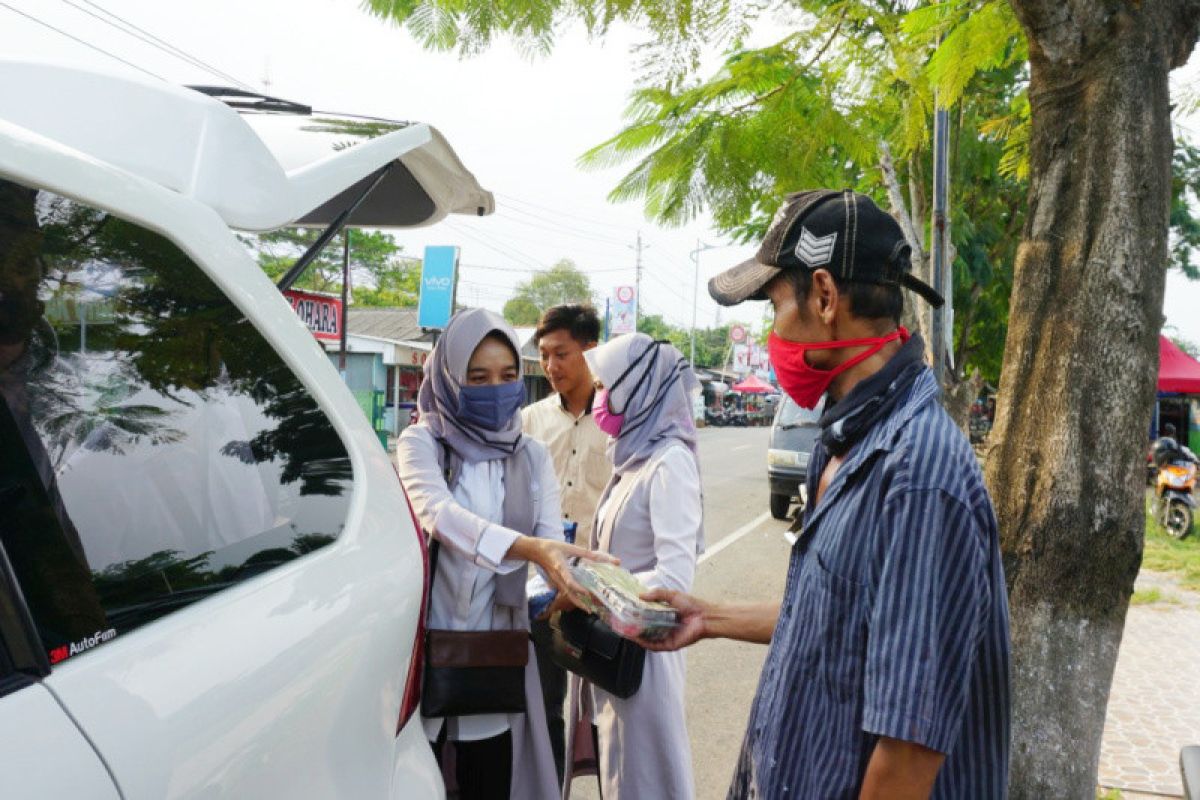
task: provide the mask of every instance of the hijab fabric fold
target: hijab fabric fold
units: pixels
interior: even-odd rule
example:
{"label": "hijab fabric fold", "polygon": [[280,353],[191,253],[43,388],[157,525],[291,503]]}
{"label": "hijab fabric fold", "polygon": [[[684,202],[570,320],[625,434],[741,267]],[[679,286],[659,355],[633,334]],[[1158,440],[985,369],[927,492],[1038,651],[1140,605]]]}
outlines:
{"label": "hijab fabric fold", "polygon": [[453,316],[437,342],[424,368],[424,379],[418,392],[419,424],[427,427],[440,440],[444,441],[466,463],[508,458],[523,448],[526,442],[522,434],[521,414],[517,412],[503,429],[491,431],[465,421],[459,414],[461,388],[465,383],[469,361],[476,348],[490,333],[497,332],[505,337],[517,355],[518,380],[523,380],[524,372],[520,356],[520,343],[515,331],[502,317],[486,309],[477,308],[461,311]]}
{"label": "hijab fabric fold", "polygon": [[610,443],[615,474],[619,475],[640,465],[648,459],[667,441],[676,440],[687,446],[698,459],[696,430],[693,418],[693,395],[702,388],[690,365],[679,351],[669,343],[656,341],[642,332],[621,336],[584,353],[592,373],[607,387],[611,412],[624,416],[620,435]]}

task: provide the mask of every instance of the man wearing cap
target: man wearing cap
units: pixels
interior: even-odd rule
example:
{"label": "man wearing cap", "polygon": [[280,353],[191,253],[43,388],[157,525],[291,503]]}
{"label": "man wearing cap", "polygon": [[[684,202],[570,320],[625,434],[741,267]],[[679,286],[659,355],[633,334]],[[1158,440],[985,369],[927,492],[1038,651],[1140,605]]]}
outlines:
{"label": "man wearing cap", "polygon": [[923,342],[898,325],[903,306],[902,285],[937,306],[943,298],[910,274],[909,248],[896,222],[862,194],[821,190],[788,196],[756,257],[712,279],[711,296],[724,305],[769,298],[776,311],[768,348],[781,388],[808,409],[827,395],[819,446],[808,468],[807,495],[814,500],[798,521],[783,602],[748,606],[708,602],[662,589],[647,596],[671,602],[681,613],[682,625],[667,642],[643,644],[653,649],[677,649],[707,637],[770,643],[729,798],[1000,798],[1006,794],[1010,711],[1008,609],[995,517],[973,450],[938,402],[939,386],[924,360]]}

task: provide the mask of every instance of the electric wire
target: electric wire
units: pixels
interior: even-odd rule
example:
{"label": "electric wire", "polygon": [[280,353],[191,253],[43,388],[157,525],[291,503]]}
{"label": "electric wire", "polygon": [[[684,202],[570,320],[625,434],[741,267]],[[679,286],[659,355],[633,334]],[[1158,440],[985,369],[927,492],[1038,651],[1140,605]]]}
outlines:
{"label": "electric wire", "polygon": [[496,212],[496,217],[514,224],[524,225],[532,228],[562,233],[569,233],[572,237],[586,239],[614,246],[628,247],[627,242],[611,237],[590,234],[577,229],[562,225],[551,220],[531,215],[537,222],[510,216],[502,212]]}
{"label": "electric wire", "polygon": [[627,237],[619,237],[611,234],[588,230],[579,227],[575,224],[565,223],[557,219],[538,214],[516,207],[509,207],[501,206],[496,213],[500,215],[517,214],[537,222],[521,222],[532,225],[538,223],[547,224],[558,230],[570,231],[586,238],[593,238],[599,241],[606,241],[617,245],[628,246],[628,241],[635,235],[637,231],[627,231]]}
{"label": "electric wire", "polygon": [[465,229],[456,226],[448,222],[442,222],[448,229],[457,234],[472,240],[498,254],[521,263],[534,266],[540,270],[547,271],[549,267],[530,257],[524,255],[513,249],[499,243],[487,241],[480,237],[473,234]]}
{"label": "electric wire", "polygon": [[584,223],[602,227],[606,227],[624,231],[627,230],[626,226],[610,223],[597,221],[590,218],[561,211],[563,210],[540,205],[506,193],[496,192],[497,196],[505,198],[509,201],[523,205],[542,211],[574,219]]}
{"label": "electric wire", "polygon": [[116,14],[89,0],[83,1],[112,19],[106,18],[77,4],[74,0],[60,0],[65,4],[125,34],[189,64],[200,68],[224,80],[230,81],[244,89],[254,91],[253,87],[231,75],[209,64],[139,27]]}
{"label": "electric wire", "polygon": [[75,36],[55,26],[10,5],[0,0],[0,7],[7,9],[12,12],[80,44],[156,79],[167,82],[162,76]]}
{"label": "electric wire", "polygon": [[[541,274],[547,270],[516,267],[508,267],[474,264],[460,262],[459,266],[464,268],[498,271],[510,273],[524,273]],[[617,268],[607,268],[591,269],[579,268],[580,271],[588,275],[609,273],[626,272],[631,271],[633,267],[621,267]]]}
{"label": "electric wire", "polygon": [[[568,233],[560,233],[556,235],[549,236],[545,233],[541,233],[526,235],[517,234],[506,230],[502,231],[488,230],[489,235],[499,236],[517,242],[538,244],[544,247],[552,246],[557,243],[564,247],[570,247],[575,253],[595,257],[595,253],[587,253],[580,246],[580,240]],[[628,245],[583,242],[583,247],[590,248],[600,244],[606,247],[623,250],[627,249]],[[611,254],[603,256],[603,260],[610,260],[615,257]],[[497,217],[504,222],[514,221],[506,217]]]}
{"label": "electric wire", "polygon": [[[444,222],[447,228],[459,235],[464,236],[492,250],[498,254],[525,264],[532,264],[536,266],[532,269],[518,269],[506,270],[514,272],[519,271],[537,273],[548,272],[551,268],[531,256],[527,256],[499,242],[490,242],[466,230],[448,222]],[[580,271],[587,275],[607,273],[624,272],[632,268],[613,268],[591,269],[580,268]],[[498,270],[505,270],[501,267],[482,267],[478,265],[472,265],[478,268]]]}

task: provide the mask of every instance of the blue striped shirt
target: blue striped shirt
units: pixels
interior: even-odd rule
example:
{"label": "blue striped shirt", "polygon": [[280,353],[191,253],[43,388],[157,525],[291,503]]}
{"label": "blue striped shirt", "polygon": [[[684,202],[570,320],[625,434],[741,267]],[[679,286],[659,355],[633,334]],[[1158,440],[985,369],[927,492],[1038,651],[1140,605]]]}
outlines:
{"label": "blue striped shirt", "polygon": [[[929,369],[917,378],[908,395],[848,453],[819,503],[807,510],[803,528],[792,553],[784,599],[753,707],[729,798],[857,798],[874,747],[880,735],[915,742],[947,755],[934,785],[933,798],[1000,798],[1006,795],[1009,739],[1009,642],[1007,601],[995,516],[971,447],[937,401],[939,390]],[[820,447],[808,471],[808,496],[815,499],[817,482],[829,459]]]}

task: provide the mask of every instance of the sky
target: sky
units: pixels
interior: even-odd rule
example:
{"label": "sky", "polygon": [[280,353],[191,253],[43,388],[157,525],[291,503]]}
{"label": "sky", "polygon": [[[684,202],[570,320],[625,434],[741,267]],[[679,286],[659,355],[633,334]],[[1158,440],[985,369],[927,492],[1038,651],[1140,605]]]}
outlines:
{"label": "sky", "polygon": [[[602,41],[589,41],[580,30],[566,30],[550,56],[529,59],[504,41],[473,58],[426,51],[407,32],[364,13],[352,0],[0,0],[0,51],[6,58],[49,60],[121,72],[139,68],[180,84],[230,82],[100,22],[105,9],[220,71],[260,90],[321,109],[426,122],[440,130],[483,186],[496,194],[497,213],[484,219],[457,215],[429,228],[394,232],[408,254],[419,255],[427,244],[461,246],[460,302],[500,309],[518,282],[566,257],[590,274],[593,288],[602,295],[634,280],[635,243],[640,233],[644,245],[643,310],[687,328],[691,323],[696,272],[690,255],[699,242],[714,247],[701,253],[695,307],[699,327],[733,319],[758,326],[766,310],[762,302],[720,311],[703,288],[713,274],[754,254],[754,246],[734,245],[712,229],[706,216],[680,228],[662,228],[646,220],[638,203],[611,204],[606,197],[623,171],[582,171],[577,157],[619,130],[636,73],[629,49],[643,37],[620,25]],[[1169,329],[1200,344],[1200,285],[1169,274],[1164,311]],[[1175,74],[1173,85],[1194,84],[1200,71],[1191,65]],[[125,65],[67,37],[64,32],[128,61]],[[1200,113],[1180,123],[1200,133]],[[20,15],[18,11],[62,30],[61,34]]]}

